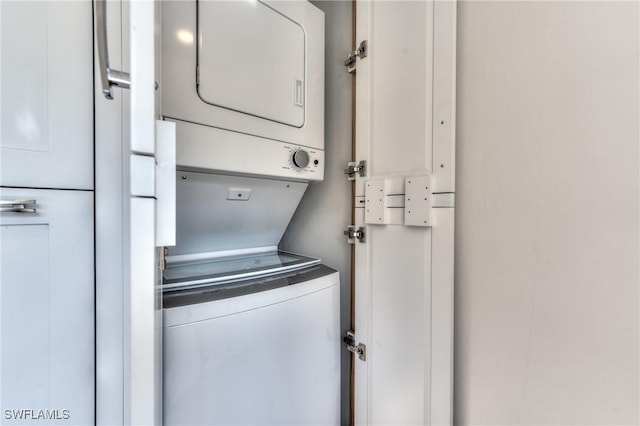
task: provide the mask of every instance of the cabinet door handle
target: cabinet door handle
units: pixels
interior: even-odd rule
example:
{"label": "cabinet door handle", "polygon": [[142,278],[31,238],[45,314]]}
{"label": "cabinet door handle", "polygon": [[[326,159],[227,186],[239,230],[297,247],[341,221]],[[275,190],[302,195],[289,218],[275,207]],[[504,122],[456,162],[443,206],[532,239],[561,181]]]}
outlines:
{"label": "cabinet door handle", "polygon": [[37,204],[35,200],[13,200],[15,201],[0,200],[0,213],[4,212],[23,213],[36,213],[36,208],[32,208]]}
{"label": "cabinet door handle", "polygon": [[130,74],[125,72],[110,69],[107,39],[107,31],[106,0],[95,0],[96,10],[97,37],[99,64],[101,76],[102,88],[102,92],[107,99],[113,99],[112,87],[114,86],[129,89],[131,84]]}

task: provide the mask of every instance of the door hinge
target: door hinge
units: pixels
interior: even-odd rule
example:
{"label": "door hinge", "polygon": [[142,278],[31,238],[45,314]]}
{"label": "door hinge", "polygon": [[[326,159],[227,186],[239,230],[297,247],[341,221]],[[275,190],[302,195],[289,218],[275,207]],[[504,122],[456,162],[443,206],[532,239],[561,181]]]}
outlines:
{"label": "door hinge", "polygon": [[164,271],[166,267],[166,258],[168,254],[168,247],[159,247],[159,267],[161,271]]}
{"label": "door hinge", "polygon": [[348,243],[354,244],[356,239],[361,243],[366,243],[366,228],[360,227],[356,230],[355,226],[349,225],[345,231],[344,230],[344,234],[348,239]]}
{"label": "door hinge", "polygon": [[362,177],[366,176],[366,162],[367,161],[363,160],[358,163],[354,162],[348,162],[347,167],[344,171],[344,174],[348,175],[348,180],[356,180],[356,173]]}
{"label": "door hinge", "polygon": [[358,58],[362,59],[367,57],[367,53],[368,49],[367,44],[367,40],[363,40],[358,47],[354,52],[350,52],[347,58],[344,62],[344,64],[347,68],[349,73],[352,73],[356,71],[356,59]]}
{"label": "door hinge", "polygon": [[343,338],[343,342],[347,345],[347,349],[351,352],[357,354],[360,360],[366,361],[366,345],[360,343],[356,345],[355,342],[355,333],[352,331],[347,331],[345,336]]}

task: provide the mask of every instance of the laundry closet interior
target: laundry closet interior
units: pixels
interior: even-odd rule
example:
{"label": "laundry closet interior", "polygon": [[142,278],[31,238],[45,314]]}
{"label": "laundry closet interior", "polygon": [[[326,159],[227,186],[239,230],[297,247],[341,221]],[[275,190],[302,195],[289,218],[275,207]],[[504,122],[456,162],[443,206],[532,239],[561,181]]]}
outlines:
{"label": "laundry closet interior", "polygon": [[[3,253],[3,271],[2,408],[8,424],[19,424],[23,416],[52,416],[61,424],[321,424],[452,423],[453,371],[453,226],[455,199],[455,71],[456,2],[411,2],[235,0],[133,1],[100,0],[69,2],[2,3],[3,80],[2,239],[20,248],[16,260]],[[32,279],[42,298],[35,303],[7,283],[21,280],[22,265],[39,264]],[[65,293],[51,290],[46,282],[64,282],[63,267],[45,275],[49,264],[70,265]],[[44,103],[21,92],[20,88],[40,88],[48,97]],[[23,244],[34,239],[48,242],[46,254]],[[46,340],[46,350],[37,350],[29,335]],[[11,370],[21,358],[34,367]],[[33,48],[33,55],[22,61],[22,51]],[[31,168],[43,171],[34,177],[25,172]],[[57,346],[61,335],[70,346]]]}
{"label": "laundry closet interior", "polygon": [[[153,106],[160,118],[155,137],[175,128],[176,241],[163,247],[162,361],[162,417],[165,424],[237,423],[290,424],[323,423],[450,422],[452,414],[452,364],[455,69],[455,3],[415,2],[348,2],[193,1],[159,3],[154,11],[155,48],[154,68],[158,87]],[[398,63],[405,63],[403,80],[396,73]],[[148,159],[134,150],[135,161]]]}

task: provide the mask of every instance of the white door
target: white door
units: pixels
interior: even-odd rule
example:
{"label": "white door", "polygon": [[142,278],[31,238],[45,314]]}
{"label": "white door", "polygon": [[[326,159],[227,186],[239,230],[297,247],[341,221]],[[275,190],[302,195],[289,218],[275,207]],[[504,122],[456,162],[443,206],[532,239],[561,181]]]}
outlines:
{"label": "white door", "polygon": [[[162,423],[162,301],[160,286],[160,247],[175,243],[175,144],[173,124],[157,120],[156,106],[155,41],[156,3],[148,1],[123,1],[118,4],[109,2],[109,7],[120,6],[122,11],[123,67],[129,68],[129,73],[110,69],[106,29],[107,1],[96,0],[96,20],[99,67],[103,93],[107,99],[123,99],[123,117],[121,130],[124,140],[122,153],[124,177],[122,192],[125,219],[123,225],[123,271],[124,291],[122,297],[124,303],[123,322],[123,423],[139,425],[156,425]],[[118,88],[130,88],[129,92],[123,92]],[[106,406],[98,400],[98,407]],[[99,418],[104,418],[99,411]]]}
{"label": "white door", "polygon": [[456,3],[424,1],[357,1],[357,43],[367,41],[366,56],[356,60],[356,161],[366,161],[364,176],[356,175],[356,228],[364,227],[365,242],[356,242],[355,343],[365,345],[365,357],[355,357],[355,424],[390,425],[451,424],[452,420],[454,156]]}
{"label": "white door", "polygon": [[0,185],[5,186],[93,190],[93,103],[92,80],[92,6],[90,0],[66,1],[49,0],[45,1],[3,1],[0,5],[0,50],[2,54],[0,65]]}
{"label": "white door", "polygon": [[94,419],[94,340],[93,193],[88,191],[49,190],[13,188],[0,188],[0,197],[3,201],[0,210],[0,408],[2,412],[2,424],[33,424],[90,425]]}

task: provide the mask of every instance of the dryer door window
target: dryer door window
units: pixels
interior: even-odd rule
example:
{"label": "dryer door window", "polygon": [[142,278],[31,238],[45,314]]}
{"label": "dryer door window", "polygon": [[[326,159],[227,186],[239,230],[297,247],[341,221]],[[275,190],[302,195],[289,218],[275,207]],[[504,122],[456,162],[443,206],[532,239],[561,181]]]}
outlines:
{"label": "dryer door window", "polygon": [[206,103],[270,120],[295,127],[303,127],[305,117],[305,33],[300,25],[264,3],[257,1],[198,1],[198,42],[197,57],[199,78],[197,82],[197,90],[200,97]]}

